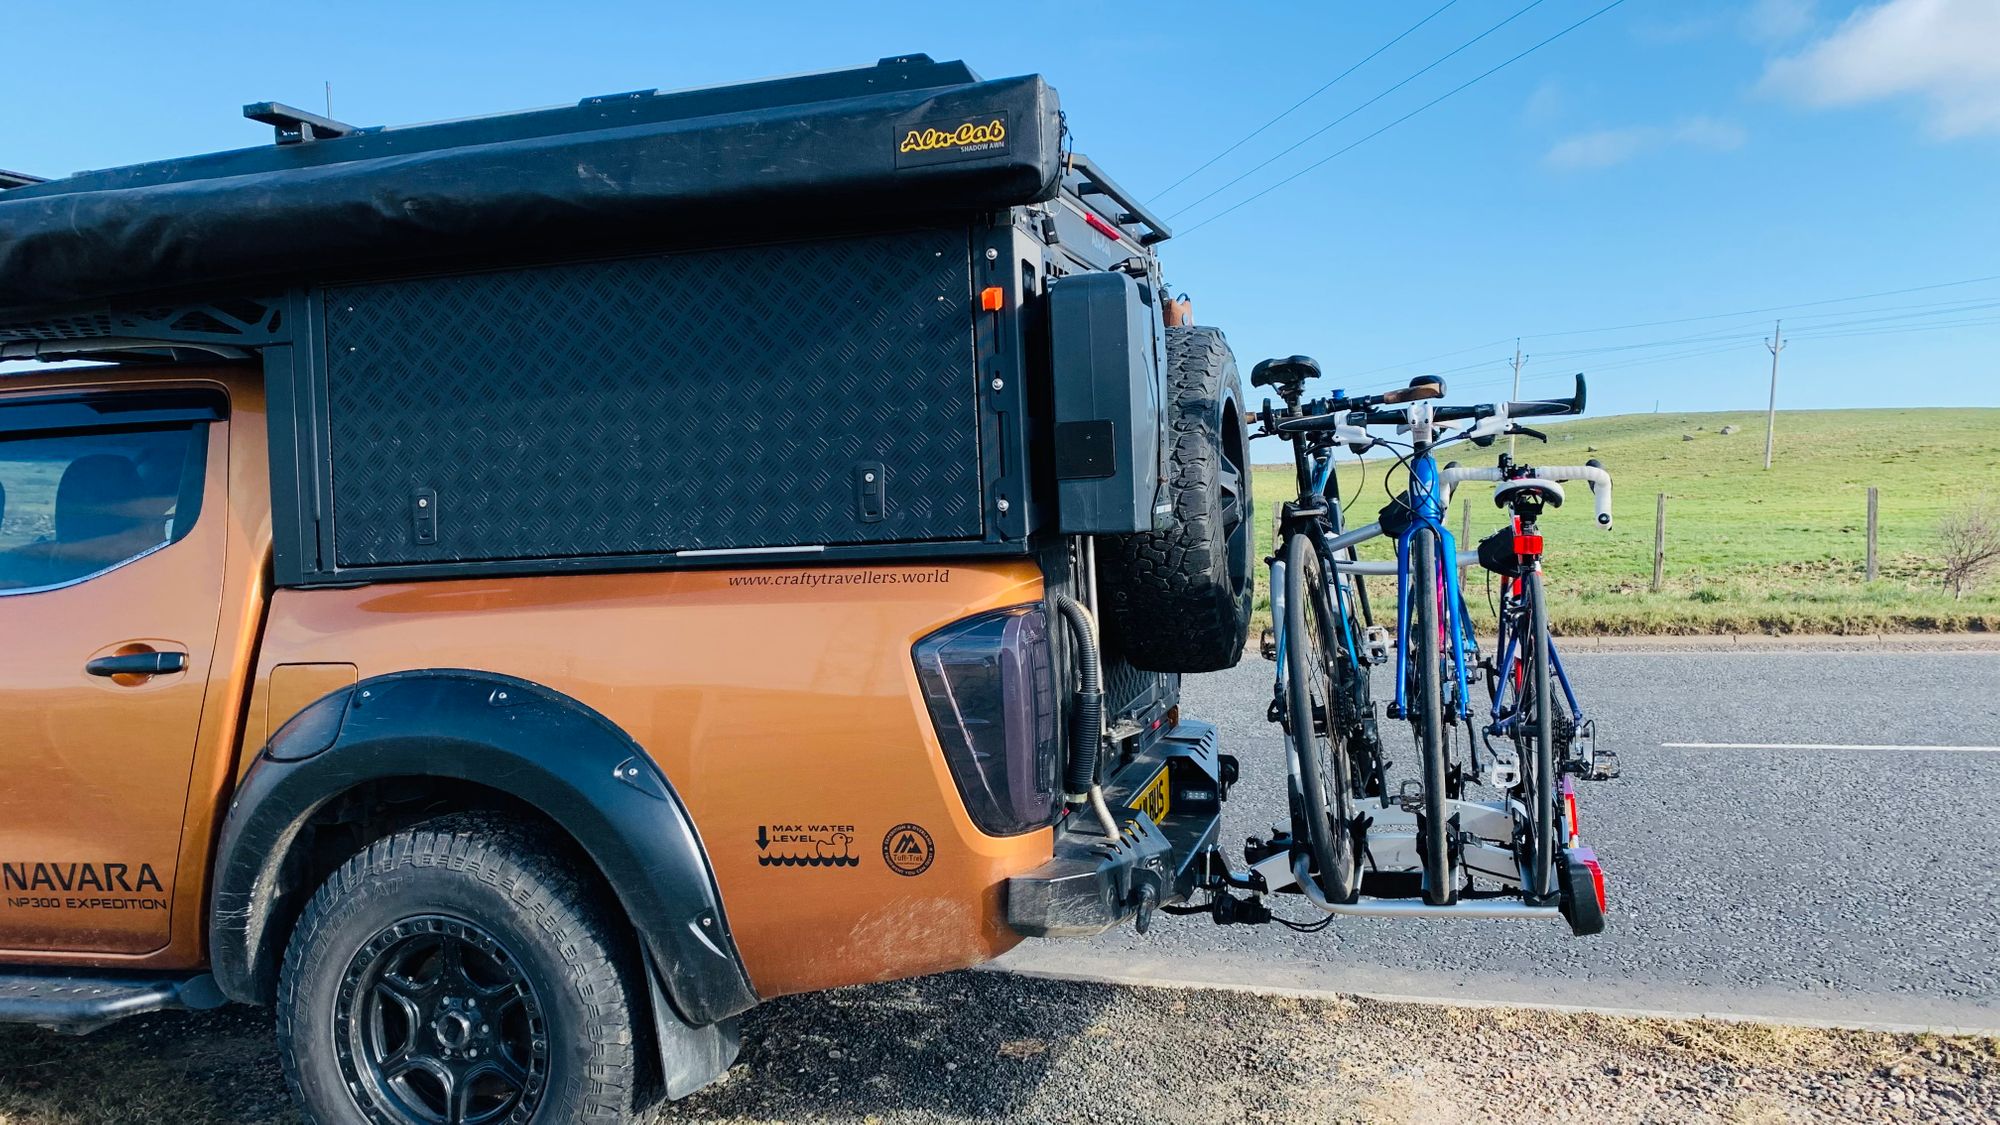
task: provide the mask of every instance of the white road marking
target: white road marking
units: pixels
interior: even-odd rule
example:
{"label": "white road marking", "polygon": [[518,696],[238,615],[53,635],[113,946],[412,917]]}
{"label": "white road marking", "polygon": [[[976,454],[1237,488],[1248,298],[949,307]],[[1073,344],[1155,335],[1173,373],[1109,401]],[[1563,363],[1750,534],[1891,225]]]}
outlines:
{"label": "white road marking", "polygon": [[1694,749],[1858,751],[1934,751],[1957,752],[2000,752],[1999,746],[1865,744],[1800,743],[1728,743],[1706,742],[1670,742],[1660,744],[1663,748]]}

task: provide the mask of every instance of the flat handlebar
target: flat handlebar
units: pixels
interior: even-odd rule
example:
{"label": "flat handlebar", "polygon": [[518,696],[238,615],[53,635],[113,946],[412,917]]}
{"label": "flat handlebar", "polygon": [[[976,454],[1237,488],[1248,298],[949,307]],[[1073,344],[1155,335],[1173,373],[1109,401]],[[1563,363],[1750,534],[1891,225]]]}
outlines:
{"label": "flat handlebar", "polygon": [[[1483,419],[1504,411],[1509,418],[1568,415],[1577,415],[1584,412],[1587,396],[1584,376],[1580,373],[1575,376],[1574,394],[1570,397],[1528,401],[1466,406],[1442,406],[1433,408],[1431,416],[1434,422],[1446,422]],[[1410,420],[1408,409],[1371,409],[1366,412],[1365,425],[1407,425]]]}

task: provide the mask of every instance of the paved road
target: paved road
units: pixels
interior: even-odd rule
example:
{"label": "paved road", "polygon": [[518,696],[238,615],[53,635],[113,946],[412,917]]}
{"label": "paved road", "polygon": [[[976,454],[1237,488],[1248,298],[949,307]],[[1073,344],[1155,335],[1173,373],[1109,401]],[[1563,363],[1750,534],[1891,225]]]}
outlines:
{"label": "paved road", "polygon": [[[1917,749],[1676,748],[1667,743],[2000,747],[2000,652],[1789,652],[1574,653],[1569,670],[1625,770],[1623,779],[1582,787],[1584,833],[1606,863],[1613,915],[1608,934],[1578,941],[1559,923],[1339,919],[1324,933],[1297,934],[1274,927],[1216,927],[1205,918],[1162,918],[1145,938],[1122,929],[1085,943],[1031,942],[1001,962],[1014,968],[1121,979],[1257,985],[1477,1001],[1546,1003],[1763,1016],[1798,1020],[2000,1030],[2000,753]],[[1217,723],[1244,770],[1225,817],[1224,840],[1239,840],[1282,820],[1281,744],[1264,716],[1271,666],[1252,657],[1234,671],[1188,679],[1183,706]]]}

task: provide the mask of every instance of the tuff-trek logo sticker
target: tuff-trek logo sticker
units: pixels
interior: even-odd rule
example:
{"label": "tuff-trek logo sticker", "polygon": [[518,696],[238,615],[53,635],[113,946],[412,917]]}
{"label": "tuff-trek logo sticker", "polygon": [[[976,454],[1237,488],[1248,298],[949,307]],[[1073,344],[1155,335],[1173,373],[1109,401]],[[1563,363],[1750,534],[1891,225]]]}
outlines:
{"label": "tuff-trek logo sticker", "polygon": [[1007,153],[1010,144],[1007,115],[1002,111],[984,114],[974,114],[895,130],[896,162],[899,167],[979,158]]}
{"label": "tuff-trek logo sticker", "polygon": [[768,867],[851,868],[860,866],[861,860],[852,849],[855,829],[853,825],[813,824],[772,824],[757,826],[758,865]]}
{"label": "tuff-trek logo sticker", "polygon": [[933,839],[925,829],[915,823],[902,823],[890,829],[883,841],[882,852],[885,863],[894,873],[905,876],[918,876],[928,870],[935,857],[935,847]]}

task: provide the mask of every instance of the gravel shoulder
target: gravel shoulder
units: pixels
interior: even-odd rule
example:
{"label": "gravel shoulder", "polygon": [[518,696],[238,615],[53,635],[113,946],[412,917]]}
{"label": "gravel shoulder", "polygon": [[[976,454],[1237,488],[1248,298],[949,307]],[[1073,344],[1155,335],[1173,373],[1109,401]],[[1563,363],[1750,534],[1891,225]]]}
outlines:
{"label": "gravel shoulder", "polygon": [[[2000,1115],[2000,1040],[1513,1010],[1487,1010],[1192,989],[1138,988],[970,972],[772,1001],[744,1018],[744,1056],[719,1085],[655,1112],[652,1122],[1104,1121],[1599,1122],[1991,1121]],[[0,1122],[11,1125],[278,1123],[296,1121],[286,1102],[264,1011],[144,1017],[79,1040],[21,1028],[0,1030]]]}

